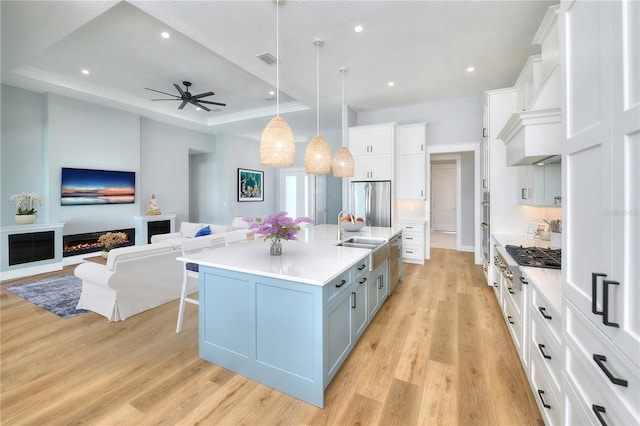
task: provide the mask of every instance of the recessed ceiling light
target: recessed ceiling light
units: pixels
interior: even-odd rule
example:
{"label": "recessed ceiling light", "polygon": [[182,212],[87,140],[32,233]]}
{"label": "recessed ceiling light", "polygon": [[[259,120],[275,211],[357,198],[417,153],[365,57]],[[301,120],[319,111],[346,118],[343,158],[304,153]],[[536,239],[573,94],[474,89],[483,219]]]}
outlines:
{"label": "recessed ceiling light", "polygon": [[273,90],[269,92],[269,95],[273,96],[274,94],[275,96],[275,90],[274,92]]}
{"label": "recessed ceiling light", "polygon": [[357,25],[354,27],[354,31],[357,33],[359,33],[363,31],[364,29],[365,28],[361,25]]}
{"label": "recessed ceiling light", "polygon": [[196,110],[201,111],[199,110],[203,110],[199,107],[196,107]]}
{"label": "recessed ceiling light", "polygon": [[89,75],[90,73],[91,72],[87,69],[83,69],[82,68],[81,73],[85,75]]}
{"label": "recessed ceiling light", "polygon": [[470,67],[467,67],[466,71],[468,72],[472,72],[476,69],[472,66],[468,66]]}
{"label": "recessed ceiling light", "polygon": [[389,87],[392,87],[396,84],[392,81],[391,81],[387,83]]}
{"label": "recessed ceiling light", "polygon": [[161,35],[162,37],[166,39],[170,38],[170,34],[169,33],[165,31],[166,32],[162,32]]}

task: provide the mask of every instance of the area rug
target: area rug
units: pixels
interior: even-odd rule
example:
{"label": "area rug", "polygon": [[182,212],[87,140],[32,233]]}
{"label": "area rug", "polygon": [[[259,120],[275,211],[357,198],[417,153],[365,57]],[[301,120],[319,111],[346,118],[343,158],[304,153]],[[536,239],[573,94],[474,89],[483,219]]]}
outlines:
{"label": "area rug", "polygon": [[7,286],[7,290],[27,300],[32,303],[49,311],[65,319],[73,317],[88,312],[85,310],[75,308],[80,297],[82,283],[80,279],[73,275],[62,276],[40,280],[29,283]]}

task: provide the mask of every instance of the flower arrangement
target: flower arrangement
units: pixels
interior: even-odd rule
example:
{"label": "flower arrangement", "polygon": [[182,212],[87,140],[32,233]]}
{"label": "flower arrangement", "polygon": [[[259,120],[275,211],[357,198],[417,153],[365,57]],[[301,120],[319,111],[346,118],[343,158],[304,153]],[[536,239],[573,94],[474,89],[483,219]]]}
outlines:
{"label": "flower arrangement", "polygon": [[16,215],[33,215],[37,214],[36,207],[40,205],[41,201],[40,197],[35,193],[22,193],[20,194],[15,194],[10,197],[10,202],[16,202]]}
{"label": "flower arrangement", "polygon": [[243,218],[244,221],[251,223],[248,230],[252,230],[256,233],[265,236],[265,240],[272,239],[271,243],[270,254],[274,256],[282,255],[282,249],[281,240],[297,240],[296,234],[301,228],[299,223],[313,223],[313,220],[307,217],[301,217],[294,219],[286,215],[289,213],[281,211],[271,215],[264,219],[260,218],[253,219],[248,217]]}
{"label": "flower arrangement", "polygon": [[98,242],[104,247],[104,251],[109,251],[115,248],[120,244],[128,241],[127,235],[122,232],[108,232],[102,235],[98,238]]}

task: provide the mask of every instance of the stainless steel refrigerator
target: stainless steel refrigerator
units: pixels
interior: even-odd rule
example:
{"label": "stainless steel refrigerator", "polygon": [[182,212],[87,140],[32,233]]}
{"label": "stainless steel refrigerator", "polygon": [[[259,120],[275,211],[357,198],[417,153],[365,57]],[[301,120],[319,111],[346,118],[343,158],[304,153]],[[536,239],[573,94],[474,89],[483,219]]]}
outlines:
{"label": "stainless steel refrigerator", "polygon": [[349,210],[354,216],[364,218],[367,226],[391,227],[391,211],[392,207],[391,188],[391,181],[355,181],[350,183],[350,191]]}

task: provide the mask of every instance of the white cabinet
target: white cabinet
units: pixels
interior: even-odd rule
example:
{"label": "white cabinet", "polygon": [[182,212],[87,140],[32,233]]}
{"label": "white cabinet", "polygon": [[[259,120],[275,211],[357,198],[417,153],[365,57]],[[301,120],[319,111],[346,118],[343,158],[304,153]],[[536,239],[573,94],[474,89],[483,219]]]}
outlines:
{"label": "white cabinet", "polygon": [[393,180],[393,174],[394,149],[395,141],[395,133],[396,127],[395,123],[388,123],[384,124],[350,127],[348,130],[348,146],[354,158],[354,175],[352,180]]}
{"label": "white cabinet", "polygon": [[424,200],[426,195],[425,186],[426,182],[425,173],[425,165],[426,123],[417,123],[419,124],[402,125],[397,127],[397,140],[396,144],[397,156],[397,164],[396,199],[413,200]]}
{"label": "white cabinet", "polygon": [[536,82],[540,79],[538,77],[541,59],[541,55],[536,55],[529,57],[514,86],[517,91],[517,111],[525,111],[531,108],[537,89]]}
{"label": "white cabinet", "polygon": [[[569,386],[573,387],[579,401],[571,407],[601,407],[604,411],[583,412],[591,423],[598,423],[600,417],[610,424],[639,424],[637,392],[640,360],[640,311],[636,308],[640,295],[640,182],[640,87],[638,80],[640,65],[637,53],[640,49],[640,35],[637,23],[640,18],[640,3],[635,1],[615,2],[566,1],[561,3],[561,55],[565,64],[563,108],[565,112],[563,164],[570,165],[563,170],[566,191],[563,195],[563,290],[565,310],[565,375]],[[579,417],[567,407],[565,420]],[[610,379],[609,375],[627,382],[626,387]],[[624,415],[625,409],[633,413],[633,421]],[[606,359],[597,361],[595,355],[604,355]],[[626,404],[627,398],[631,398],[633,405]]]}
{"label": "white cabinet", "polygon": [[520,204],[535,206],[561,207],[561,196],[562,192],[561,179],[561,166],[558,162],[546,165],[524,166],[518,167],[518,191],[517,196]]}
{"label": "white cabinet", "polygon": [[412,222],[396,221],[393,225],[403,228],[402,239],[403,237],[402,254],[402,258],[403,262],[420,264],[424,265],[425,241],[425,232],[426,222]]}

